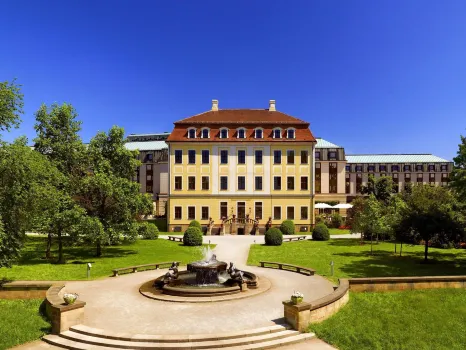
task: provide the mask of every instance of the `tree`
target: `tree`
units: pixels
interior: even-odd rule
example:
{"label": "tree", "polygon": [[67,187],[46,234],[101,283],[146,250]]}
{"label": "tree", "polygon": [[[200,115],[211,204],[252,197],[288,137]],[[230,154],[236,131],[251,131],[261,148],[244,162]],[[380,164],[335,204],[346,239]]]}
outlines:
{"label": "tree", "polygon": [[459,147],[456,158],[453,158],[454,162],[454,166],[453,170],[450,175],[450,187],[454,190],[458,197],[458,199],[464,203],[466,203],[466,137],[460,135],[461,139],[461,143],[457,146]]}
{"label": "tree", "polygon": [[18,127],[20,120],[20,116],[23,112],[23,95],[20,90],[20,86],[15,83],[15,79],[10,84],[8,81],[0,82],[0,131],[7,131],[14,127]]}
{"label": "tree", "polygon": [[90,163],[89,173],[84,178],[81,184],[79,194],[77,198],[82,207],[86,210],[87,214],[100,222],[103,228],[98,234],[93,236],[92,240],[96,245],[96,256],[102,256],[102,245],[112,240],[117,240],[121,235],[134,240],[137,236],[137,227],[136,223],[142,216],[150,213],[153,207],[151,198],[145,194],[141,194],[139,184],[131,180],[135,170],[141,163],[136,159],[137,151],[129,151],[125,147],[124,129],[113,126],[108,133],[100,132],[91,140],[87,153]]}
{"label": "tree", "polygon": [[347,210],[347,214],[346,223],[347,226],[350,226],[352,234],[353,233],[358,233],[358,232],[354,227],[354,222],[362,212],[364,207],[364,198],[360,196],[356,198],[350,203],[354,206],[353,207]]}
{"label": "tree", "polygon": [[458,204],[451,192],[445,188],[426,185],[419,185],[412,188],[412,193],[406,197],[406,206],[403,210],[401,219],[396,229],[398,236],[405,240],[409,240],[417,242],[423,239],[425,247],[424,260],[427,262],[429,242],[434,238],[438,238],[445,242],[460,242],[464,237],[464,219],[458,209]]}
{"label": "tree", "polygon": [[388,176],[382,176],[376,179],[372,173],[369,176],[367,185],[362,186],[361,193],[364,194],[369,195],[373,194],[376,198],[378,200],[388,203],[388,202],[394,191],[393,182],[392,178]]}
{"label": "tree", "polygon": [[38,230],[48,235],[46,251],[46,259],[51,257],[52,236],[57,237],[59,248],[59,262],[64,263],[62,238],[64,233],[69,233],[78,222],[81,215],[72,198],[86,170],[85,153],[85,147],[78,133],[81,129],[81,122],[77,120],[77,113],[72,105],[65,103],[61,105],[53,104],[49,109],[44,103],[36,113],[36,121],[35,128],[37,135],[34,146],[35,150],[48,158],[58,169],[62,174],[61,181],[55,182],[54,203],[48,210],[49,214],[44,222],[38,224]]}

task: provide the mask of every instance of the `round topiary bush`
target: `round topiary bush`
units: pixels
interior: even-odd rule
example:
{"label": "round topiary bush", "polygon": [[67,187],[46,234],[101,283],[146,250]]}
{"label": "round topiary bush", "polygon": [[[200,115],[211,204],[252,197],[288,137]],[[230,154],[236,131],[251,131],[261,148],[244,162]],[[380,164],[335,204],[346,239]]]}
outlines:
{"label": "round topiary bush", "polygon": [[280,227],[280,231],[285,235],[291,235],[295,234],[295,226],[293,221],[291,220],[284,220],[281,225]]}
{"label": "round topiary bush", "polygon": [[153,240],[157,239],[159,234],[159,231],[156,225],[148,222],[143,222],[139,224],[138,229],[138,235],[144,239]]}
{"label": "round topiary bush", "polygon": [[201,229],[201,224],[196,220],[192,220],[189,225],[189,227],[195,227]]}
{"label": "round topiary bush", "polygon": [[316,225],[312,233],[312,239],[318,241],[324,241],[329,240],[330,236],[329,231],[326,225],[322,223]]}
{"label": "round topiary bush", "polygon": [[203,237],[202,233],[200,229],[201,228],[193,227],[188,227],[188,228],[185,232],[183,237],[183,241],[184,245],[189,246],[200,246],[202,245]]}
{"label": "round topiary bush", "polygon": [[278,246],[282,245],[283,239],[283,235],[279,228],[270,228],[265,234],[265,244],[271,246]]}

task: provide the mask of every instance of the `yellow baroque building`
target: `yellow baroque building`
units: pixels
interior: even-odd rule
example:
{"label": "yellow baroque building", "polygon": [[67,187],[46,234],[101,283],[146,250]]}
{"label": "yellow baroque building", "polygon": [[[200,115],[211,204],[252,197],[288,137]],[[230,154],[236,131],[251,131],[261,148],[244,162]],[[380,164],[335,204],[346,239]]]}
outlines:
{"label": "yellow baroque building", "polygon": [[174,129],[166,141],[169,148],[169,170],[168,231],[184,231],[192,220],[198,220],[212,234],[257,234],[265,232],[266,227],[280,225],[283,220],[289,219],[294,221],[297,231],[307,232],[314,222],[314,149],[317,141],[309,128],[309,123],[276,110],[274,100],[269,101],[269,109],[218,109],[218,100],[213,100],[211,110],[176,122]]}

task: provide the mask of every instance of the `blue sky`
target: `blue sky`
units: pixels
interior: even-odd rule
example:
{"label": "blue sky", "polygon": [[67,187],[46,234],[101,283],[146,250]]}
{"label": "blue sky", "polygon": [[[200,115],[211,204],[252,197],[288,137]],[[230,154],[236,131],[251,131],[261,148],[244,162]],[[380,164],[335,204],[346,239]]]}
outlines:
{"label": "blue sky", "polygon": [[107,130],[113,125],[123,126],[127,133],[140,133],[170,131],[174,121],[210,109],[212,99],[218,99],[220,108],[267,108],[269,99],[277,100],[277,109],[310,122],[313,134],[345,147],[348,153],[431,153],[449,159],[455,156],[460,133],[466,134],[466,1],[358,1],[257,1],[32,1],[12,0],[0,2],[0,81],[18,79],[25,95],[25,114],[20,128],[4,136],[8,141],[21,134],[33,138],[34,113],[42,103],[69,102],[75,106],[83,123],[82,137],[87,142],[98,130]]}

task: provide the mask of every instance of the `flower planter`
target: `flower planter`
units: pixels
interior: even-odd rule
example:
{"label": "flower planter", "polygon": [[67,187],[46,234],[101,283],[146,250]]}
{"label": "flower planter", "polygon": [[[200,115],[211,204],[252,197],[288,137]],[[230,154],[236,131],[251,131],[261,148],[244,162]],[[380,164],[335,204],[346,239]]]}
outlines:
{"label": "flower planter", "polygon": [[63,298],[66,304],[68,305],[72,305],[78,298],[78,294],[72,293],[65,293],[63,296]]}
{"label": "flower planter", "polygon": [[296,305],[302,302],[303,301],[303,297],[298,297],[292,296],[291,299],[292,304]]}

